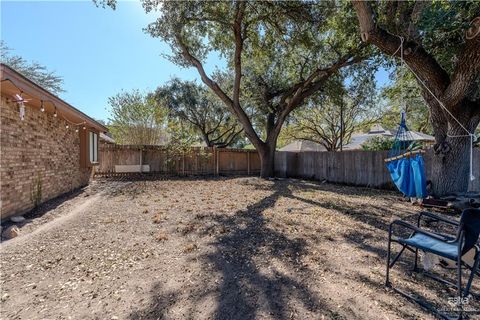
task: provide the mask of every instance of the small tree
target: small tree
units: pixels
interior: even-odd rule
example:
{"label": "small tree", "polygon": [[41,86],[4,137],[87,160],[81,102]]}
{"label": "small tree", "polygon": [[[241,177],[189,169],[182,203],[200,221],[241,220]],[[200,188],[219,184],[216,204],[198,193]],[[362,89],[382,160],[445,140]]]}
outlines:
{"label": "small tree", "polygon": [[145,145],[159,145],[167,143],[166,130],[166,110],[153,99],[137,90],[130,92],[122,92],[114,96],[109,98],[110,111],[109,128],[116,142],[120,144]]}
{"label": "small tree", "polygon": [[312,141],[321,144],[329,151],[334,151],[343,150],[343,146],[349,143],[352,134],[361,127],[370,125],[375,122],[380,118],[377,111],[375,97],[376,93],[373,72],[366,72],[367,68],[361,72],[357,72],[349,76],[347,82],[347,75],[339,76],[325,86],[324,90],[313,97],[306,106],[293,112],[290,124],[287,128],[288,135],[295,139]]}
{"label": "small tree", "polygon": [[0,62],[12,68],[45,89],[55,94],[66,92],[63,88],[63,78],[54,73],[56,72],[48,71],[46,67],[36,62],[29,62],[20,56],[12,54],[12,49],[7,46],[4,41],[0,41]]}
{"label": "small tree", "polygon": [[173,79],[167,84],[158,88],[153,95],[155,99],[169,110],[170,117],[174,117],[188,125],[192,126],[195,130],[200,135],[206,146],[223,148],[231,145],[237,142],[243,130],[234,117],[217,97],[211,94],[206,88],[191,81],[182,81],[178,79]]}

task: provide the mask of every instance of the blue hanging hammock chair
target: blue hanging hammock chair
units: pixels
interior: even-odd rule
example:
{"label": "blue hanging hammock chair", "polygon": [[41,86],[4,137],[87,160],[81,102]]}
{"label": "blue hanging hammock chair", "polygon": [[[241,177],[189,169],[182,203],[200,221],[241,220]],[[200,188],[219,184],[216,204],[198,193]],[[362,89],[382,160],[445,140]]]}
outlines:
{"label": "blue hanging hammock chair", "polygon": [[422,154],[421,145],[416,142],[412,134],[408,129],[405,122],[405,113],[402,112],[400,125],[396,134],[393,145],[388,154],[388,158],[385,160],[387,168],[396,187],[407,197],[422,198],[427,197],[425,169],[424,168],[424,160]]}

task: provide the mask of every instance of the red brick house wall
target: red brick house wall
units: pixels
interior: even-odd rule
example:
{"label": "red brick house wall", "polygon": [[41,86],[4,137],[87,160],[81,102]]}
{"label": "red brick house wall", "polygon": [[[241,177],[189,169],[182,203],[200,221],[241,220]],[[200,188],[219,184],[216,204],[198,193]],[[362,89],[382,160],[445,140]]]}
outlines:
{"label": "red brick house wall", "polygon": [[78,133],[71,125],[67,130],[65,120],[53,117],[52,113],[42,112],[38,108],[27,105],[23,122],[20,118],[18,105],[11,102],[7,103],[7,99],[2,96],[0,114],[0,169],[1,219],[28,211],[34,207],[35,198],[39,198],[38,186],[41,186],[41,203],[87,184],[91,175],[91,168],[81,167],[80,154],[80,138],[83,128]]}

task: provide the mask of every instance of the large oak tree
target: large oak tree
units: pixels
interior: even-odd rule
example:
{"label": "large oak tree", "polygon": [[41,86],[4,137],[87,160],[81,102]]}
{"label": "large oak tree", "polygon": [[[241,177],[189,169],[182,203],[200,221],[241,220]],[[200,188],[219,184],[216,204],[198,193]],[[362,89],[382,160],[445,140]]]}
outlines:
{"label": "large oak tree", "polygon": [[[378,1],[374,2],[360,1],[353,1],[360,27],[361,36],[364,41],[374,45],[385,54],[400,57],[402,53],[399,48],[403,37],[403,55],[405,63],[417,75],[422,95],[430,110],[430,119],[436,140],[433,170],[430,177],[433,183],[434,194],[441,195],[452,192],[463,192],[467,190],[469,178],[469,155],[470,137],[457,137],[467,135],[462,126],[473,134],[480,121],[480,1]],[[459,123],[454,118],[458,119]]]}
{"label": "large oak tree", "polygon": [[[202,80],[236,117],[241,124],[245,134],[258,151],[261,159],[261,176],[268,177],[274,175],[274,157],[278,135],[289,114],[304,103],[311,95],[320,90],[327,80],[339,70],[362,61],[366,55],[365,48],[355,35],[355,26],[351,22],[356,15],[349,4],[332,1],[313,2],[275,1],[226,1],[222,2],[206,1],[171,1],[143,0],[143,6],[147,12],[158,10],[160,17],[146,28],[153,37],[158,37],[170,45],[172,53],[169,58],[179,66],[196,68]],[[231,76],[232,89],[228,90],[214,80],[213,76],[206,71],[205,60],[210,53],[219,54],[226,63],[226,68],[218,71]],[[254,112],[255,116],[262,115],[264,119],[262,128],[255,124],[251,116],[247,114],[244,97],[260,112]],[[115,0],[95,2],[115,7]]]}
{"label": "large oak tree", "polygon": [[[232,1],[224,2],[198,1],[178,2],[145,0],[143,4],[147,12],[161,7],[161,16],[153,23],[148,26],[148,32],[155,37],[159,37],[170,44],[172,51],[171,60],[181,66],[196,68],[203,82],[216,94],[238,119],[242,126],[246,135],[258,151],[261,159],[261,177],[268,177],[274,175],[274,157],[278,135],[286,119],[292,111],[300,106],[313,94],[322,88],[326,81],[340,69],[355,64],[363,59],[362,44],[352,36],[352,23],[347,23],[354,15],[347,5],[339,5],[334,1],[312,2],[274,2]],[[232,76],[233,89],[228,91],[215,81],[205,70],[204,61],[210,52],[219,53],[226,61],[228,70]],[[257,131],[246,111],[242,97],[248,97],[249,101],[264,115],[264,127],[261,133]]]}

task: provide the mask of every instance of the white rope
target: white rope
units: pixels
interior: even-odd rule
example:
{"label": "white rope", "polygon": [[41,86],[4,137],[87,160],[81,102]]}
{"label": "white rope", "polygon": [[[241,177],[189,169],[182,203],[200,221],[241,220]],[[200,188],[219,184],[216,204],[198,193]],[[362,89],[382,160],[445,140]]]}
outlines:
{"label": "white rope", "polygon": [[[476,178],[473,174],[473,148],[474,140],[476,140],[476,134],[472,133],[464,126],[462,124],[446,107],[443,103],[428,87],[425,83],[410,67],[407,63],[404,63],[403,52],[403,47],[404,37],[398,36],[401,41],[400,45],[393,55],[397,53],[400,48],[401,52],[401,66],[405,65],[414,75],[416,78],[431,95],[439,104],[458,124],[468,135],[458,135],[452,136],[447,134],[448,137],[453,138],[470,137],[470,167],[469,169],[470,181],[472,181]],[[402,100],[403,98],[403,90],[402,92]]]}
{"label": "white rope", "polygon": [[470,137],[470,172],[470,181],[471,181],[475,180],[475,176],[473,174],[473,149],[474,139],[476,138],[474,134],[471,134]]}

